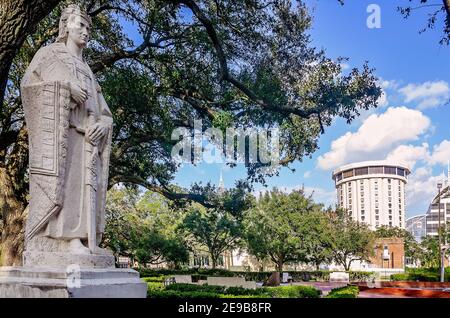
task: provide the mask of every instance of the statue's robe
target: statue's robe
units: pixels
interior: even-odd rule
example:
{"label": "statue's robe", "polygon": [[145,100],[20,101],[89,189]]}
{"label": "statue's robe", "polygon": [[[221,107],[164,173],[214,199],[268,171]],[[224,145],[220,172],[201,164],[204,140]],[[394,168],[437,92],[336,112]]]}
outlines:
{"label": "statue's robe", "polygon": [[[30,152],[30,195],[29,214],[26,226],[26,240],[43,236],[59,240],[68,240],[76,238],[88,239],[88,219],[94,210],[96,221],[96,234],[98,240],[104,231],[105,217],[105,205],[112,131],[112,116],[93,73],[87,64],[69,53],[64,43],[54,43],[40,49],[36,54],[25,74],[21,84],[21,92],[27,127],[29,132]],[[96,122],[100,122],[109,130],[97,145],[90,144],[86,137],[88,127]],[[78,84],[87,90],[89,96],[84,104],[78,105],[70,95],[70,85]],[[91,203],[96,203],[92,208]]]}

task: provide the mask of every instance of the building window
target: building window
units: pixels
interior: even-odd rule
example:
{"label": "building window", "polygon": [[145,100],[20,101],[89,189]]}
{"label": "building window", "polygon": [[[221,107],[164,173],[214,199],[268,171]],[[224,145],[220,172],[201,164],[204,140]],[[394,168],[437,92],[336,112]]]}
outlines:
{"label": "building window", "polygon": [[379,209],[375,209],[375,213],[378,214],[379,213]]}
{"label": "building window", "polygon": [[[385,174],[397,174],[397,172],[395,167],[385,167]],[[388,179],[389,184],[390,183],[390,179]]]}
{"label": "building window", "polygon": [[347,170],[349,171],[344,171],[343,174],[343,178],[347,178],[355,176],[354,175],[354,174],[353,170]]}
{"label": "building window", "polygon": [[392,215],[390,215],[389,218],[390,221],[392,221]]}
{"label": "building window", "polygon": [[392,203],[389,203],[388,206],[391,210],[392,207]]}
{"label": "building window", "polygon": [[361,216],[361,220],[364,221],[365,221],[365,216]]}
{"label": "building window", "polygon": [[376,166],[374,167],[369,167],[369,170],[370,174],[383,174],[383,167],[381,166]]}
{"label": "building window", "polygon": [[392,214],[392,209],[390,209],[388,210],[389,214]]}
{"label": "building window", "polygon": [[389,226],[392,227],[392,222],[389,222]]}
{"label": "building window", "polygon": [[377,214],[375,217],[376,222],[377,221],[379,220],[379,216]]}
{"label": "building window", "polygon": [[366,175],[368,174],[368,168],[366,167],[364,168],[356,168],[355,171],[355,176]]}
{"label": "building window", "polygon": [[365,210],[361,210],[361,214],[365,214]]}
{"label": "building window", "polygon": [[[391,184],[391,179],[388,179],[388,184]],[[394,167],[394,169],[395,169],[395,168]]]}

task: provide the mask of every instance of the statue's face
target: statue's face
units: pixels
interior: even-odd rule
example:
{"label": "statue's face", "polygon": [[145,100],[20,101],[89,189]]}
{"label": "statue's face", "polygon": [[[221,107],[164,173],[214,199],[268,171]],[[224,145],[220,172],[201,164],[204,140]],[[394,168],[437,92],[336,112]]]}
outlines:
{"label": "statue's face", "polygon": [[89,40],[90,31],[89,22],[84,18],[78,15],[70,15],[67,27],[68,31],[68,41],[72,41],[78,46],[84,48],[87,44]]}

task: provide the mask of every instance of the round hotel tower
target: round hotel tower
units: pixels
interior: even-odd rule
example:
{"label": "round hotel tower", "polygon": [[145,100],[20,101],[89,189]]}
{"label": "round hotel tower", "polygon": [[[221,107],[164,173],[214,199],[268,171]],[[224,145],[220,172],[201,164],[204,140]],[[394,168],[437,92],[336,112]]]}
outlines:
{"label": "round hotel tower", "polygon": [[343,166],[337,169],[333,173],[333,178],[337,191],[337,198],[338,206],[347,210],[353,219],[369,224],[371,229],[375,229],[379,226],[383,225],[395,227],[405,228],[405,188],[410,170],[406,165],[388,161],[367,161],[365,162],[355,163]]}

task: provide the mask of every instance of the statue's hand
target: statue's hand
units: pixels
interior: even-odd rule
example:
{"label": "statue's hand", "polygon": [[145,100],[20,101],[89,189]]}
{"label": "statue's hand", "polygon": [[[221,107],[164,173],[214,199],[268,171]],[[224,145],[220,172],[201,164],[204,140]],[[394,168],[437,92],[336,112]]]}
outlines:
{"label": "statue's hand", "polygon": [[87,91],[76,83],[71,83],[70,88],[72,98],[73,98],[78,105],[80,105],[86,101],[87,97]]}
{"label": "statue's hand", "polygon": [[94,144],[98,144],[99,140],[105,136],[108,130],[108,128],[104,125],[101,123],[96,123],[94,124],[88,128],[88,132],[87,132],[89,140]]}

